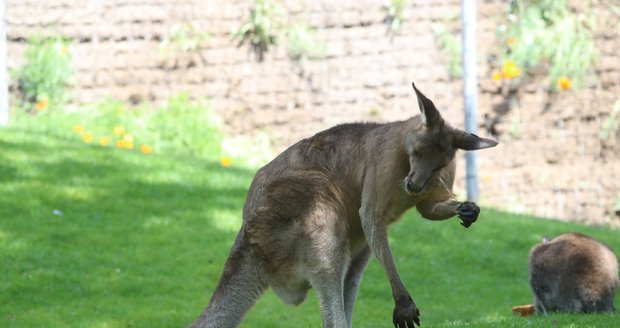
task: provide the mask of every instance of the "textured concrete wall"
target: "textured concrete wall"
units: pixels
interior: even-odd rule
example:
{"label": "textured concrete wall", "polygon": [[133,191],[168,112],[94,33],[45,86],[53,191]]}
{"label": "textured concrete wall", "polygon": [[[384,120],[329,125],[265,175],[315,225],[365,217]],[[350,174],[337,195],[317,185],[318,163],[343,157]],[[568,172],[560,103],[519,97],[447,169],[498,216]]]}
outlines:
{"label": "textured concrete wall", "polygon": [[[252,1],[186,1],[164,0],[90,1],[85,6],[73,1],[8,1],[7,14],[11,66],[18,65],[25,38],[35,33],[62,34],[74,40],[72,48],[76,73],[74,98],[76,102],[86,102],[109,96],[125,99],[159,101],[180,91],[190,91],[193,96],[208,96],[225,115],[246,115],[263,111],[259,116],[234,125],[234,132],[283,124],[300,117],[330,125],[346,117],[353,120],[367,119],[371,111],[385,119],[407,118],[412,103],[410,82],[414,79],[423,90],[445,96],[437,100],[440,105],[454,104],[458,112],[459,87],[457,82],[450,82],[431,30],[431,23],[459,13],[459,1],[413,1],[405,13],[407,21],[399,34],[390,38],[386,34],[383,4],[377,1],[287,1],[288,23],[303,21],[317,29],[318,39],[327,45],[325,59],[299,64],[289,59],[284,46],[273,48],[262,63],[257,63],[246,46],[239,48],[229,35],[246,19]],[[206,31],[210,36],[200,50],[164,55],[158,45],[171,34],[175,26],[189,24],[199,31]],[[290,131],[276,134],[285,144]],[[313,127],[304,132],[313,132]]]}
{"label": "textured concrete wall", "polygon": [[[268,133],[279,150],[301,138],[338,123],[371,120],[385,121],[403,119],[418,112],[410,84],[413,80],[432,100],[454,126],[463,126],[461,81],[451,78],[446,68],[448,55],[439,45],[432,31],[433,23],[459,29],[460,0],[410,0],[405,12],[405,22],[397,34],[388,37],[384,22],[386,1],[331,1],[293,0],[285,1],[287,23],[303,22],[316,29],[318,39],[326,44],[325,58],[301,63],[290,60],[283,45],[271,49],[263,62],[258,63],[245,45],[239,49],[229,35],[247,18],[252,1],[108,0],[81,2],[69,0],[7,0],[7,27],[10,67],[19,66],[26,39],[33,34],[63,35],[71,39],[75,72],[73,98],[75,103],[89,102],[110,96],[134,102],[147,101],[160,102],[181,91],[188,91],[195,97],[207,96],[225,121],[227,132],[234,134]],[[501,208],[589,222],[618,224],[612,208],[620,189],[620,156],[619,133],[604,141],[597,136],[620,92],[620,33],[616,16],[606,17],[595,37],[600,58],[594,71],[598,78],[583,91],[555,95],[551,101],[545,90],[532,84],[519,93],[519,107],[500,117],[496,137],[502,143],[497,148],[480,152],[480,186],[483,202]],[[485,118],[493,117],[503,98],[499,87],[491,79],[487,58],[496,40],[496,28],[504,22],[505,1],[497,0],[478,1],[479,75],[481,89],[478,110],[481,135],[485,135]],[[164,54],[160,45],[178,26],[191,26],[196,31],[209,33],[209,38],[196,50]],[[614,2],[601,0],[593,4],[601,13]],[[462,192],[464,167],[459,167],[458,191]],[[508,133],[517,124],[520,133]]]}

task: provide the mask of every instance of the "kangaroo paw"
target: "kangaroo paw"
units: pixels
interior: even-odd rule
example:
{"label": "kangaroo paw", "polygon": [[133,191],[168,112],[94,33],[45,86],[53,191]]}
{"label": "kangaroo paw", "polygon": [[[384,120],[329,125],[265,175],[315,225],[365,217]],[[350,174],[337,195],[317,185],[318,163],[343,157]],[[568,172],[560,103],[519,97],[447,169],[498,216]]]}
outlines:
{"label": "kangaroo paw", "polygon": [[393,314],[393,323],[396,328],[415,328],[415,325],[420,326],[420,312],[412,298],[408,294],[407,297],[399,299],[396,303]]}
{"label": "kangaroo paw", "polygon": [[467,228],[477,220],[480,210],[478,206],[473,202],[467,201],[460,204],[457,208],[457,213],[458,217],[462,220],[461,225]]}

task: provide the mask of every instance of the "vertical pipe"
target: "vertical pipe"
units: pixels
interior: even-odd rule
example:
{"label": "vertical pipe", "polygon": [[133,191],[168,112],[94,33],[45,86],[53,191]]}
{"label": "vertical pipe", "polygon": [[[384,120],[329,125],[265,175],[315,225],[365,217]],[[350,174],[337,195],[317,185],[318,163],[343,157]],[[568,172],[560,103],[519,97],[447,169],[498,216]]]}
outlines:
{"label": "vertical pipe", "polygon": [[6,26],[6,20],[5,16],[6,2],[5,0],[0,0],[0,127],[8,125],[9,115],[8,89],[7,66],[7,49]]}
{"label": "vertical pipe", "polygon": [[[462,45],[463,81],[464,110],[465,120],[465,130],[470,133],[476,133],[477,127],[476,119],[477,97],[477,74],[476,33],[476,0],[461,0],[462,32]],[[478,201],[477,157],[476,152],[471,151],[465,153],[466,165],[466,179],[467,199],[474,202]]]}

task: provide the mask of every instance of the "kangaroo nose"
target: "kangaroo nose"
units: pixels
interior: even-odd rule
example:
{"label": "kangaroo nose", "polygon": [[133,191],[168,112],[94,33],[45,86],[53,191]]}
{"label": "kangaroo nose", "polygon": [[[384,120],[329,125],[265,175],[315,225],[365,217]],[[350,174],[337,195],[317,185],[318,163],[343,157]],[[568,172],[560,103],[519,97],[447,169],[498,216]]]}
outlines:
{"label": "kangaroo nose", "polygon": [[406,191],[413,194],[420,193],[423,189],[423,187],[425,186],[416,184],[411,178],[406,178],[406,182],[405,185]]}

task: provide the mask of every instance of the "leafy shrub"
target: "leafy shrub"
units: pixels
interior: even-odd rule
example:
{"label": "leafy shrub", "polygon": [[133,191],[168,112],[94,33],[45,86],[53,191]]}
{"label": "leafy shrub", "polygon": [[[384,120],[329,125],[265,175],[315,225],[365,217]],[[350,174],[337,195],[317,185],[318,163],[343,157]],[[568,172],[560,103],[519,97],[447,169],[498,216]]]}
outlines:
{"label": "leafy shrub", "polygon": [[288,54],[293,60],[310,59],[322,59],[325,55],[326,48],[325,44],[318,41],[315,34],[315,30],[301,24],[297,24],[289,28],[287,32],[288,50]]}
{"label": "leafy shrub", "polygon": [[211,37],[209,33],[200,31],[199,29],[188,23],[184,23],[180,24],[176,24],[171,27],[169,31],[159,45],[160,52],[166,57],[175,55],[179,53],[185,53],[199,50]]}
{"label": "leafy shrub", "polygon": [[182,93],[169,99],[167,105],[152,112],[141,120],[134,120],[137,129],[146,130],[154,139],[153,143],[162,149],[176,149],[185,150],[197,155],[215,154],[219,155],[221,151],[221,143],[223,136],[220,130],[220,122],[218,118],[213,112],[211,106],[205,101],[190,101],[188,93]]}
{"label": "leafy shrub", "polygon": [[274,158],[271,142],[266,134],[259,134],[252,136],[243,136],[245,135],[224,138],[222,142],[222,151],[227,157],[237,159],[246,166],[252,168],[259,167],[264,165]]}
{"label": "leafy shrub", "polygon": [[615,102],[609,117],[605,121],[600,131],[599,130],[599,135],[600,139],[605,140],[607,139],[617,131],[619,127],[620,117],[620,98]]}
{"label": "leafy shrub", "polygon": [[450,21],[443,23],[436,23],[432,25],[432,29],[439,46],[441,48],[446,52],[447,58],[447,71],[452,78],[461,76],[463,71],[461,63],[462,45],[460,34],[449,30],[445,25],[450,23]]}
{"label": "leafy shrub", "polygon": [[28,45],[25,51],[25,63],[15,71],[13,73],[13,79],[16,80],[18,89],[20,93],[23,105],[29,111],[35,109],[39,111],[45,110],[49,106],[57,106],[63,104],[67,99],[66,91],[69,81],[72,75],[71,64],[71,58],[68,41],[59,37],[49,38],[33,37],[28,41]]}
{"label": "leafy shrub", "polygon": [[178,95],[171,97],[166,105],[159,108],[151,108],[149,104],[138,108],[128,109],[122,101],[115,99],[108,99],[89,105],[77,112],[64,114],[57,122],[69,121],[72,128],[63,127],[64,131],[70,129],[86,143],[96,145],[143,152],[143,153],[190,154],[201,157],[207,157],[216,158],[220,156],[223,136],[220,130],[220,124],[218,119],[214,114],[208,103],[201,101],[192,101],[186,92]]}
{"label": "leafy shrub", "polygon": [[250,14],[248,20],[243,23],[240,28],[232,33],[233,39],[238,40],[238,47],[248,43],[251,51],[255,54],[257,61],[263,61],[265,53],[273,46],[277,46],[281,44],[283,39],[286,44],[289,57],[293,60],[298,61],[305,59],[322,59],[325,55],[326,45],[316,40],[315,30],[303,24],[297,24],[291,25],[284,23],[283,18],[285,11],[283,6],[270,0],[256,0],[252,9],[250,9]]}
{"label": "leafy shrub", "polygon": [[[542,68],[548,72],[547,76],[551,88],[555,90],[563,90],[581,87],[596,58],[593,36],[595,16],[586,10],[578,13],[570,10],[565,0],[511,0],[507,14],[509,24],[499,30],[504,45],[498,56],[504,77],[508,79],[518,79],[535,69]],[[502,79],[496,70],[494,80]]]}
{"label": "leafy shrub", "polygon": [[404,20],[404,10],[407,4],[407,0],[391,0],[390,5],[385,8],[385,17],[383,21],[388,27],[388,33],[392,33],[397,32]]}
{"label": "leafy shrub", "polygon": [[253,168],[264,164],[273,158],[270,141],[266,135],[225,137],[221,129],[221,122],[208,101],[191,99],[188,93],[181,93],[168,99],[165,105],[156,108],[146,103],[137,108],[130,108],[121,100],[110,98],[86,105],[78,110],[67,111],[62,108],[52,112],[45,112],[35,116],[21,112],[15,116],[14,124],[21,127],[25,131],[42,135],[56,135],[64,138],[76,140],[93,147],[101,147],[116,151],[131,151],[148,155],[154,154],[166,156],[190,156],[219,162],[222,167],[237,166]]}
{"label": "leafy shrub", "polygon": [[264,55],[268,50],[270,46],[278,44],[281,25],[277,19],[283,14],[283,8],[279,5],[269,0],[256,0],[252,9],[250,9],[250,15],[248,19],[237,31],[233,32],[233,39],[239,39],[238,48],[245,43],[250,43],[250,48],[255,54],[258,61],[263,61]]}

